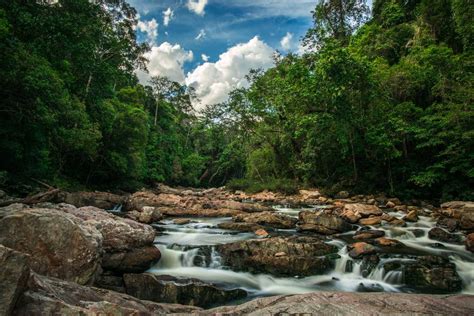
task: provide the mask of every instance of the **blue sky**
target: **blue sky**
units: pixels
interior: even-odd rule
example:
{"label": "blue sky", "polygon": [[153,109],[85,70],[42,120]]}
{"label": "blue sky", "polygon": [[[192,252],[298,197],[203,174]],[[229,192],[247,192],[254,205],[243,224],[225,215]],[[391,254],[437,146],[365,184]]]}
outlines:
{"label": "blue sky", "polygon": [[225,101],[231,90],[248,85],[244,77],[250,69],[257,68],[267,69],[273,65],[272,55],[277,50],[284,54],[301,50],[299,43],[301,38],[312,24],[312,12],[318,0],[128,0],[137,10],[140,16],[137,32],[139,40],[149,42],[152,50],[145,56],[149,61],[147,68],[150,73],[138,72],[139,79],[145,84],[151,76],[163,76],[195,88],[199,100],[195,100],[195,108],[200,109],[206,105]]}
{"label": "blue sky", "polygon": [[[210,57],[210,61],[216,61],[221,53],[225,52],[228,48],[240,43],[246,42],[258,35],[260,39],[275,49],[281,49],[280,42],[287,32],[292,33],[294,41],[303,36],[311,24],[311,11],[315,5],[315,0],[298,0],[288,1],[266,0],[208,0],[202,15],[188,9],[187,4],[189,0],[130,0],[131,4],[138,10],[142,20],[148,21],[154,18],[159,25],[156,43],[167,42],[181,45],[184,49],[193,51],[195,57],[192,62],[184,63],[185,72],[192,70],[202,61],[200,57],[203,53]],[[173,17],[167,26],[163,26],[163,14],[169,7],[173,12]],[[196,38],[202,29],[206,35],[198,40]],[[139,32],[140,40],[146,40],[146,35]]]}

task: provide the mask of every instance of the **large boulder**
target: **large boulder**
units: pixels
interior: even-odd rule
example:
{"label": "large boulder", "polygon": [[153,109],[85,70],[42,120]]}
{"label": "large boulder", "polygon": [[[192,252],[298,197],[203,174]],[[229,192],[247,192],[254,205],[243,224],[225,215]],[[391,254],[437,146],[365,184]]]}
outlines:
{"label": "large boulder", "polygon": [[335,215],[331,214],[327,214],[323,212],[305,211],[299,212],[299,230],[306,231],[313,231],[321,234],[328,235],[350,231],[353,227],[343,219]]}
{"label": "large boulder", "polygon": [[0,315],[9,315],[11,314],[16,303],[20,296],[26,289],[29,276],[29,268],[28,263],[29,259],[26,255],[6,247],[0,245],[0,267],[1,265],[0,274]]}
{"label": "large boulder", "polygon": [[246,315],[250,316],[265,315],[345,315],[349,316],[356,315],[430,315],[434,314],[445,315],[474,315],[473,297],[469,295],[445,295],[441,296],[394,293],[364,293],[330,292],[317,291],[308,294],[266,297],[253,300],[237,306],[224,306],[201,312],[200,315]]}
{"label": "large boulder", "polygon": [[224,265],[231,267],[235,270],[248,271],[256,273],[268,273],[278,275],[296,276],[294,275],[307,276],[317,274],[321,274],[329,270],[333,265],[330,254],[334,254],[338,251],[337,247],[325,243],[318,238],[310,237],[289,237],[287,238],[277,237],[262,239],[255,239],[217,246],[222,258]]}
{"label": "large boulder", "polygon": [[448,202],[441,204],[441,206],[442,210],[445,215],[451,215],[450,217],[460,218],[474,222],[474,202],[470,201],[450,201],[452,202]]}
{"label": "large boulder", "polygon": [[147,207],[143,207],[140,211],[134,210],[126,213],[125,215],[126,217],[142,223],[149,224],[156,222],[162,219],[162,217],[163,217],[159,208],[145,206]]}
{"label": "large boulder", "polygon": [[118,205],[123,205],[126,201],[127,197],[106,192],[72,192],[74,193],[66,192],[60,192],[58,196],[58,202],[62,202],[68,204],[73,205],[77,207],[92,206],[103,209],[112,209]]}
{"label": "large boulder", "polygon": [[12,213],[0,219],[0,243],[8,247],[30,255],[31,259],[30,265],[33,270],[39,273],[83,284],[91,283],[100,271],[103,237],[96,227],[86,224],[80,219],[72,215],[59,210],[42,208],[26,208]]}
{"label": "large boulder", "polygon": [[149,269],[152,264],[156,262],[161,258],[161,254],[158,248],[152,245],[129,250],[130,251],[114,252],[105,252],[103,257],[102,266],[104,269],[121,273],[137,273],[145,271]]}
{"label": "large boulder", "polygon": [[295,227],[298,219],[289,216],[280,214],[273,212],[260,212],[258,213],[251,213],[253,214],[244,213],[234,216],[233,219],[236,222],[242,222],[262,225],[280,229],[290,229]]}
{"label": "large boulder", "polygon": [[360,230],[362,231],[358,231],[353,237],[354,240],[362,240],[373,239],[383,237],[385,236],[385,231],[379,230]]}
{"label": "large boulder", "polygon": [[465,242],[466,248],[469,251],[474,252],[474,233],[470,233],[472,234],[467,235]]}
{"label": "large boulder", "polygon": [[461,243],[461,239],[460,236],[450,233],[438,227],[436,227],[431,229],[428,233],[429,238],[435,240],[443,242],[454,243]]}
{"label": "large boulder", "polygon": [[458,274],[457,274],[455,265],[444,258],[436,256],[423,256],[417,258],[416,261],[402,264],[402,268],[405,284],[410,287],[420,292],[429,293],[454,293],[460,291],[462,288],[462,281]]}
{"label": "large boulder", "polygon": [[156,194],[152,192],[148,191],[141,191],[137,192],[130,196],[126,203],[126,210],[139,210],[145,207],[185,207],[185,198],[182,197],[176,194],[165,193],[161,194]]}
{"label": "large boulder", "polygon": [[194,279],[179,279],[171,276],[161,275],[159,276],[147,273],[141,274],[124,274],[124,281],[127,294],[131,295],[140,299],[162,303],[177,303],[186,305],[190,305],[202,307],[208,307],[226,303],[226,302],[246,297],[247,293],[243,290],[238,289],[230,290],[221,289],[211,284]]}
{"label": "large boulder", "polygon": [[23,316],[36,315],[162,315],[175,313],[180,314],[197,312],[201,309],[195,307],[171,304],[161,304],[140,300],[128,295],[107,290],[84,286],[79,285],[75,283],[39,275],[33,273],[28,282],[28,289],[20,298],[13,313],[15,315]]}
{"label": "large boulder", "polygon": [[104,255],[102,265],[105,269],[123,273],[128,272],[142,272],[148,269],[150,265],[160,259],[160,252],[153,244],[155,236],[155,231],[151,226],[139,223],[129,219],[119,217],[94,207],[88,207],[76,208],[65,205],[60,205],[61,209],[65,212],[83,220],[85,224],[97,228],[103,236],[103,243]]}
{"label": "large boulder", "polygon": [[360,258],[364,256],[373,254],[377,251],[373,245],[363,242],[358,242],[347,246],[349,247],[348,248],[350,257],[355,258]]}
{"label": "large boulder", "polygon": [[358,203],[354,203],[350,204],[345,204],[342,212],[341,216],[349,220],[353,223],[357,222],[360,218],[364,218],[372,216],[381,216],[383,213],[380,208],[375,205],[366,204]]}

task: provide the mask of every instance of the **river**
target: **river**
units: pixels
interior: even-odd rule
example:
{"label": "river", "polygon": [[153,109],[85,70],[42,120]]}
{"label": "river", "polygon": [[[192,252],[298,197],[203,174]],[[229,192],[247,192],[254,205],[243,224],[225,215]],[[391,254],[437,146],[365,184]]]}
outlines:
{"label": "river", "polygon": [[[401,270],[384,271],[383,265],[391,261],[412,261],[414,255],[435,255],[447,258],[456,266],[457,271],[463,282],[463,293],[474,294],[474,256],[461,245],[435,241],[428,238],[428,231],[436,225],[432,217],[420,216],[417,223],[407,223],[407,227],[391,227],[377,226],[372,229],[385,230],[385,237],[397,239],[407,246],[401,252],[385,255],[371,272],[362,271],[360,263],[349,258],[346,241],[355,231],[339,235],[327,241],[339,249],[334,269],[326,274],[306,277],[278,277],[266,274],[253,274],[245,272],[233,271],[222,264],[215,246],[258,237],[253,233],[243,233],[217,228],[218,223],[231,222],[232,218],[191,218],[191,222],[184,225],[176,225],[171,218],[153,225],[163,232],[156,237],[155,243],[162,253],[162,259],[148,272],[160,275],[168,275],[185,278],[195,278],[228,288],[240,288],[247,291],[250,299],[255,297],[284,294],[298,294],[316,291],[354,291],[415,292],[403,284],[404,276]],[[302,209],[275,207],[276,211],[296,218]],[[275,230],[271,235],[296,235],[297,230]],[[393,216],[400,217],[399,213],[389,213]],[[316,212],[321,206],[310,209]]]}

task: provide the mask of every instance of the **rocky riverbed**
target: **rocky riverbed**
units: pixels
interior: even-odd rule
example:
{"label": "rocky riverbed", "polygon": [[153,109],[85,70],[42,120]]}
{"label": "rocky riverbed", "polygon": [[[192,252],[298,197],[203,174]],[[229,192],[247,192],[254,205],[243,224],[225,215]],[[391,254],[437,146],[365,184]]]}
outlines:
{"label": "rocky riverbed", "polygon": [[298,195],[289,196],[268,192],[252,195],[220,189],[196,190],[160,186],[153,190],[145,190],[129,195],[119,195],[102,192],[52,192],[46,201],[33,199],[34,203],[16,203],[0,208],[0,252],[2,287],[0,314],[62,314],[66,313],[113,314],[201,314],[232,313],[236,314],[317,313],[322,311],[340,314],[358,312],[362,314],[401,312],[474,314],[474,203],[455,201],[436,207],[420,201],[401,201],[383,196],[352,196],[342,191],[335,197],[322,196],[317,190],[301,190]]}

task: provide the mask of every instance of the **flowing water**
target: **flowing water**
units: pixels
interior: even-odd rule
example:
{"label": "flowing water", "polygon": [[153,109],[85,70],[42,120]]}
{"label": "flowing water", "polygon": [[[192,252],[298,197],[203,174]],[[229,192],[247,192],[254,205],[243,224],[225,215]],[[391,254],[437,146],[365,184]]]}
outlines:
{"label": "flowing water", "polygon": [[[412,292],[403,285],[403,275],[402,270],[384,271],[383,265],[391,261],[413,261],[413,255],[436,255],[448,258],[456,265],[457,271],[463,281],[463,293],[474,294],[474,256],[465,250],[465,246],[435,241],[428,238],[428,232],[435,224],[433,218],[421,216],[417,223],[408,223],[408,227],[373,227],[373,229],[384,230],[387,238],[393,238],[405,243],[404,252],[385,255],[371,272],[363,271],[360,260],[356,262],[349,257],[345,240],[355,232],[349,232],[327,242],[338,247],[340,258],[336,260],[334,269],[326,274],[301,278],[297,277],[277,277],[266,274],[255,274],[234,271],[222,265],[219,254],[215,249],[216,245],[257,238],[253,233],[242,233],[217,228],[218,223],[231,222],[232,218],[193,218],[191,223],[176,226],[170,219],[154,226],[163,232],[154,241],[162,254],[162,260],[148,272],[163,275],[198,279],[219,285],[225,288],[241,288],[249,292],[249,297],[285,294],[298,294],[324,290],[329,291],[363,291]],[[281,208],[275,209],[282,214],[297,217],[301,209]],[[276,230],[275,234],[297,234],[295,230]],[[391,216],[402,217],[397,213],[392,213]]]}

